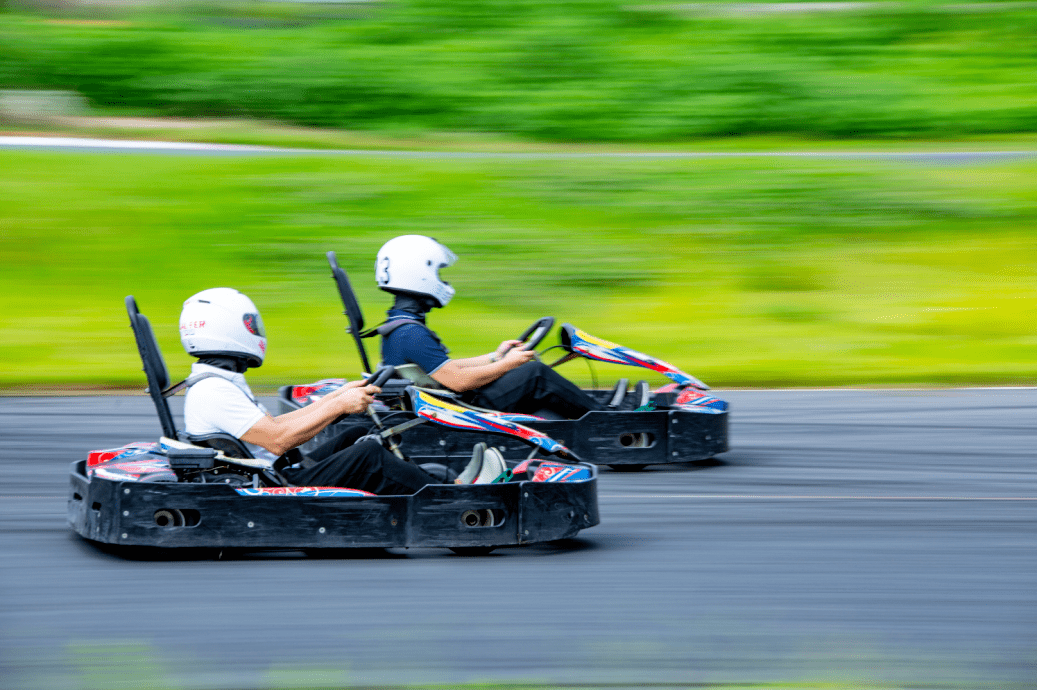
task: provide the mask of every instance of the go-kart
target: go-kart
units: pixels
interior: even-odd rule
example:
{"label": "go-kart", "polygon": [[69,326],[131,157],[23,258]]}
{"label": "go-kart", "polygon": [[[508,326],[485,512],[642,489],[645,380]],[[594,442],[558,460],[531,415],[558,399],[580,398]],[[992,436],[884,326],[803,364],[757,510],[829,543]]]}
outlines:
{"label": "go-kart", "polygon": [[[458,462],[422,467],[445,482],[426,486],[412,495],[380,496],[349,488],[288,486],[278,471],[279,464],[255,458],[237,438],[223,433],[193,437],[177,431],[167,397],[191,385],[191,378],[171,386],[168,371],[150,325],[131,295],[125,301],[149,388],[164,436],[156,442],[133,442],[118,448],[95,451],[71,465],[68,518],[71,528],[87,540],[122,547],[168,547],[319,550],[348,548],[447,547],[462,555],[480,555],[500,546],[529,544],[569,538],[599,522],[596,467],[580,461],[568,448],[538,431],[525,427],[506,417],[469,410],[413,388],[401,390],[415,405],[409,428],[383,428],[375,435],[386,444],[425,425],[433,439],[438,419],[467,420],[469,424],[493,426],[498,438],[522,443],[532,450],[522,463],[509,463],[509,470],[492,484],[466,485],[451,484]],[[384,384],[393,373],[390,367],[370,377],[373,384]],[[468,439],[469,450],[478,440]],[[538,458],[539,453],[559,459]]]}
{"label": "go-kart", "polygon": [[[566,353],[550,366],[555,367],[578,358],[649,369],[670,378],[671,383],[652,392],[646,380],[638,382],[630,392],[625,377],[609,391],[585,389],[585,393],[598,401],[606,409],[587,413],[577,420],[550,418],[545,414],[521,416],[521,423],[554,438],[573,450],[586,462],[608,465],[616,470],[636,471],[648,465],[703,460],[728,450],[728,404],[707,392],[710,388],[696,378],[663,361],[591,335],[571,325],[562,324],[560,348]],[[354,341],[365,373],[372,371],[363,339],[385,334],[394,325],[391,321],[366,331],[361,307],[344,269],[339,266],[334,252],[326,253],[348,322],[347,329]],[[442,462],[464,452],[472,444],[469,433],[462,437],[426,428],[406,436],[407,455],[422,462]],[[457,400],[456,395],[444,388],[414,364],[395,367],[401,379],[389,381],[382,399],[392,408],[400,409],[401,390],[414,384],[430,394]],[[281,386],[277,404],[281,412],[299,409],[343,384],[345,379],[325,379],[312,384]],[[551,316],[536,320],[519,338],[524,349],[535,349],[551,331],[555,321]],[[505,458],[516,458],[522,451],[521,444],[504,444]]]}

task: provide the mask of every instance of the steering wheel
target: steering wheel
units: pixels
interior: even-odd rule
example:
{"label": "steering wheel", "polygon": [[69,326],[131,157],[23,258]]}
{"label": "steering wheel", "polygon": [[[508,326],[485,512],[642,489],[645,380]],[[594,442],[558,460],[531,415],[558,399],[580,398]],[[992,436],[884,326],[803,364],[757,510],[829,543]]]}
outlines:
{"label": "steering wheel", "polygon": [[381,387],[395,374],[395,366],[384,366],[371,375],[364,383],[364,385],[373,385]]}
{"label": "steering wheel", "polygon": [[553,317],[543,317],[532,324],[517,338],[524,343],[520,347],[524,351],[533,350],[543,340],[553,327],[555,320]]}

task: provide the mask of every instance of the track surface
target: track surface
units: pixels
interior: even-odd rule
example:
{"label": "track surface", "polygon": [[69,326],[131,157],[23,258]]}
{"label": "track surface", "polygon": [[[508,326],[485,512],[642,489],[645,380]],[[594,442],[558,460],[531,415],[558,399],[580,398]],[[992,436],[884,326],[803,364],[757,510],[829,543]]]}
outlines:
{"label": "track surface", "polygon": [[1037,687],[1037,390],[731,392],[733,449],[717,461],[652,468],[641,474],[601,473],[601,524],[570,543],[502,551],[481,559],[464,559],[438,549],[319,561],[294,552],[238,557],[232,560],[129,561],[104,553],[69,533],[64,518],[68,464],[89,450],[156,438],[160,428],[145,397],[0,398],[0,688],[135,687],[253,687],[515,680],[591,684],[863,681],[900,687]]}

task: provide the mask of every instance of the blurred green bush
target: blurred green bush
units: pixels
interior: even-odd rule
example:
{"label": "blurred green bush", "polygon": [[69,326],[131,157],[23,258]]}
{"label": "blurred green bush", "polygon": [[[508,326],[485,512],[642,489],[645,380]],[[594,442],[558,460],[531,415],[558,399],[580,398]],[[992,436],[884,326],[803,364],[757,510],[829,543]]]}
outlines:
{"label": "blurred green bush", "polygon": [[[530,139],[564,141],[674,141],[692,138],[776,133],[821,137],[952,137],[975,134],[1034,132],[1037,123],[1037,12],[1028,4],[961,5],[926,2],[882,3],[858,12],[774,13],[748,16],[662,6],[640,8],[607,0],[403,0],[324,7],[261,3],[114,9],[12,9],[0,14],[0,89],[76,90],[105,113],[250,117],[313,126],[404,132],[438,131],[497,132]],[[83,21],[103,11],[108,21]]]}

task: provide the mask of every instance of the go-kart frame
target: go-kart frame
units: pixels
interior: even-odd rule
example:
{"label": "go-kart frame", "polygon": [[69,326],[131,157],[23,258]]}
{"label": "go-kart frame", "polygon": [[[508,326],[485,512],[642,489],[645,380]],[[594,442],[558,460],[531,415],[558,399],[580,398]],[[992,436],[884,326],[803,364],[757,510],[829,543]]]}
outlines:
{"label": "go-kart frame", "polygon": [[479,485],[429,485],[410,496],[342,495],[335,491],[298,487],[251,491],[224,484],[175,483],[109,479],[89,474],[86,459],[71,464],[68,516],[69,527],[89,541],[125,547],[281,549],[337,549],[341,548],[446,547],[461,553],[487,552],[496,547],[526,545],[575,537],[581,530],[598,524],[597,478],[594,466],[580,466],[590,477],[577,482],[525,481]]}
{"label": "go-kart frame", "polygon": [[[651,393],[647,393],[647,383],[640,387],[643,398],[627,392],[627,379],[622,379],[612,391],[585,389],[585,393],[599,401],[606,410],[589,412],[577,420],[525,418],[521,423],[560,441],[583,461],[627,471],[637,471],[648,465],[696,461],[710,458],[729,449],[727,404],[703,392],[707,387],[696,379],[659,360],[596,338],[565,323],[561,331],[563,348],[568,353],[553,366],[578,357],[653,368],[675,381]],[[462,436],[447,429],[424,427],[414,428],[404,440],[404,451],[418,462],[456,463],[472,445],[472,431],[466,430]],[[363,313],[345,270],[340,267],[334,252],[329,250],[327,256],[348,323],[347,329],[355,344],[365,372],[373,371],[362,339],[374,335],[375,330],[365,331]],[[283,413],[301,408],[341,384],[342,379],[326,379],[313,384],[281,386],[278,395],[278,410]],[[519,460],[525,447],[512,439],[496,440],[491,433],[474,438],[500,448],[507,459]],[[522,336],[534,336],[524,347],[534,348],[547,334],[554,319],[544,318],[534,323]],[[390,403],[399,397],[399,393],[388,389],[383,399]],[[682,397],[697,404],[683,404]],[[432,394],[443,395],[444,391],[428,391]]]}
{"label": "go-kart frame", "polygon": [[[466,556],[486,553],[497,547],[531,544],[570,538],[599,522],[596,467],[570,457],[563,462],[534,458],[549,443],[525,441],[532,452],[526,462],[510,465],[510,481],[476,485],[432,484],[411,495],[385,496],[336,487],[291,487],[278,484],[275,471],[252,457],[236,438],[222,434],[194,438],[178,431],[166,397],[186,388],[187,380],[171,386],[168,371],[150,325],[131,295],[125,302],[151,394],[164,435],[159,442],[134,442],[119,448],[91,452],[88,457],[71,463],[67,522],[76,533],[90,541],[122,547],[279,549],[319,549],[418,547],[446,547]],[[206,482],[196,481],[201,472],[217,480]],[[503,430],[503,438],[515,438],[515,431]],[[469,452],[476,440],[469,438]]]}

